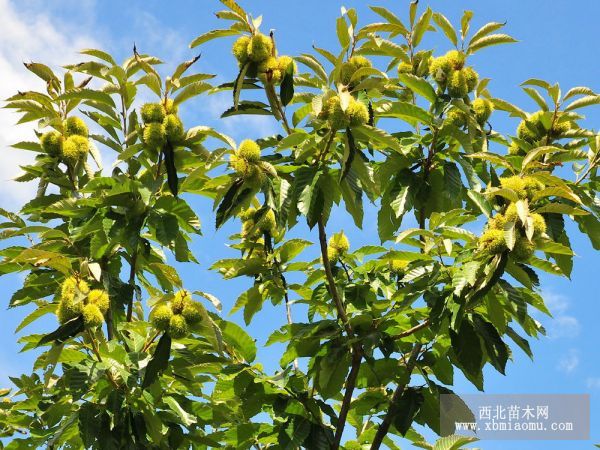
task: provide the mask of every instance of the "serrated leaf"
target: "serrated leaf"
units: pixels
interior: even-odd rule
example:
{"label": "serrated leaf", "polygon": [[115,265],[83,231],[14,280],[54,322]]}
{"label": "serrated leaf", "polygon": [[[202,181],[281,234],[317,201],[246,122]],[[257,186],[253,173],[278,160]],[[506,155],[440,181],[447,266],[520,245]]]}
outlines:
{"label": "serrated leaf", "polygon": [[171,338],[168,333],[164,333],[159,340],[151,359],[146,367],[144,377],[142,384],[142,388],[146,388],[152,385],[158,378],[158,376],[168,368],[168,363],[170,358],[171,346]]}
{"label": "serrated leaf", "polygon": [[431,85],[426,79],[410,74],[401,73],[398,76],[401,82],[402,82],[409,88],[416,93],[422,96],[427,99],[431,103],[436,103],[437,97],[434,89]]}
{"label": "serrated leaf", "polygon": [[433,19],[436,23],[442,30],[454,46],[457,46],[458,43],[458,39],[456,31],[449,20],[442,14],[436,11],[433,15]]}
{"label": "serrated leaf", "polygon": [[482,37],[475,41],[471,42],[467,50],[467,53],[470,54],[487,47],[495,45],[518,42],[517,40],[506,34],[493,34]]}
{"label": "serrated leaf", "polygon": [[189,44],[190,48],[196,47],[204,43],[209,41],[220,37],[233,36],[240,34],[238,30],[232,29],[220,29],[216,30],[212,30],[197,37]]}

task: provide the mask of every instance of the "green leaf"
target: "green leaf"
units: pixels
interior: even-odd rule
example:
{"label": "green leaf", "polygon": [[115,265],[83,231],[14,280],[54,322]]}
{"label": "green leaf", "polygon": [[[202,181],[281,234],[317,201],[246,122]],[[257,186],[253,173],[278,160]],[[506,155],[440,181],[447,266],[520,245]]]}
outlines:
{"label": "green leaf", "polygon": [[204,43],[217,38],[229,36],[234,36],[240,34],[238,30],[232,29],[219,29],[217,30],[213,30],[209,32],[203,34],[197,37],[189,44],[190,48],[196,47]]}
{"label": "green leaf", "polygon": [[219,325],[222,332],[224,342],[238,352],[245,362],[252,363],[256,357],[256,346],[254,340],[238,325],[232,322],[224,321],[220,321]]}
{"label": "green leaf", "polygon": [[470,43],[466,53],[471,54],[482,49],[490,46],[509,43],[514,43],[518,41],[507,34],[493,34],[482,37],[477,40]]}
{"label": "green leaf", "polygon": [[395,411],[397,411],[393,419],[393,423],[398,432],[403,436],[405,436],[410,428],[424,401],[424,397],[419,388],[407,387],[402,394],[395,405],[393,405]]}
{"label": "green leaf", "polygon": [[406,102],[390,102],[380,105],[376,110],[376,117],[393,117],[402,119],[414,125],[418,122],[426,124],[431,124],[433,121],[433,116],[428,112],[419,106]]}
{"label": "green leaf", "polygon": [[181,424],[187,427],[191,426],[192,424],[196,423],[196,419],[190,414],[184,410],[180,404],[174,397],[170,396],[164,396],[163,400],[171,409],[175,414],[181,421]]}
{"label": "green leaf", "polygon": [[431,103],[436,103],[437,97],[434,89],[429,82],[425,79],[411,74],[402,73],[398,75],[401,82],[402,82],[409,88],[414,92],[419,94],[425,98]]}
{"label": "green leaf", "polygon": [[470,26],[470,22],[474,14],[473,11],[467,10],[465,10],[461,19],[461,35],[463,40],[464,40],[469,31]]}
{"label": "green leaf", "polygon": [[428,30],[431,18],[432,18],[433,12],[428,6],[426,11],[421,15],[414,27],[412,33],[412,45],[416,47],[420,43],[422,38],[427,30]]}
{"label": "green leaf", "polygon": [[336,21],[336,31],[339,43],[343,49],[349,48],[350,40],[350,36],[347,24],[343,17],[339,17]]}
{"label": "green leaf", "polygon": [[330,349],[326,355],[319,360],[319,371],[317,377],[317,389],[324,399],[329,399],[339,394],[342,389],[350,364],[351,358],[349,352],[339,349]]}
{"label": "green leaf", "polygon": [[272,112],[268,109],[268,105],[261,102],[251,101],[240,101],[237,106],[237,108],[232,107],[225,111],[220,117],[223,118],[232,116],[237,115],[272,115]]}
{"label": "green leaf", "polygon": [[167,181],[169,189],[173,196],[177,198],[178,192],[178,180],[177,169],[175,165],[175,161],[173,143],[168,142],[163,148],[164,162],[167,172]]}
{"label": "green leaf", "polygon": [[486,197],[482,194],[473,190],[469,190],[467,194],[468,196],[488,218],[491,217],[492,207]]}
{"label": "green leaf", "polygon": [[201,94],[207,91],[213,87],[209,84],[201,81],[199,82],[191,83],[184,88],[178,92],[177,96],[173,100],[175,105],[178,105],[189,99]]}
{"label": "green leaf", "polygon": [[456,31],[449,20],[443,15],[441,13],[435,12],[433,15],[433,19],[436,23],[442,30],[454,46],[458,46],[458,40],[457,36]]}
{"label": "green leaf", "polygon": [[575,220],[578,224],[581,231],[587,235],[594,249],[600,250],[600,222],[597,218],[592,215],[588,215],[586,216],[576,216]]}
{"label": "green leaf", "polygon": [[112,65],[117,65],[117,64],[113,57],[108,53],[101,50],[88,48],[90,49],[84,49],[79,52],[82,54],[86,54],[103,60],[107,62]]}
{"label": "green leaf", "polygon": [[565,107],[564,111],[571,111],[580,108],[596,104],[600,104],[600,95],[589,95],[582,98],[577,99]]}
{"label": "green leaf", "polygon": [[312,242],[302,239],[295,238],[297,239],[291,239],[285,242],[282,246],[277,249],[277,252],[279,256],[280,263],[284,264],[290,261],[300,254],[304,250],[308,247],[312,245]]}
{"label": "green leaf", "polygon": [[377,14],[382,17],[390,23],[395,25],[399,27],[398,33],[404,36],[408,34],[408,30],[397,16],[389,10],[383,7],[377,6],[369,6],[369,8]]}
{"label": "green leaf", "polygon": [[478,441],[478,439],[474,437],[454,435],[443,437],[437,440],[432,450],[459,450],[465,445],[474,442]]}
{"label": "green leaf", "polygon": [[84,330],[84,324],[82,315],[76,318],[71,320],[60,326],[54,331],[48,334],[43,336],[39,341],[36,346],[37,347],[50,343],[54,343],[59,344],[64,342],[68,339],[77,335]]}
{"label": "green leaf", "polygon": [[142,388],[145,389],[149,387],[157,380],[159,375],[167,369],[170,357],[171,347],[171,338],[168,333],[164,333],[158,342],[153,355],[146,368],[142,384]]}
{"label": "green leaf", "polygon": [[233,93],[233,105],[234,109],[237,109],[242,88],[246,74],[250,64],[248,61],[247,63],[243,64],[234,82],[232,91]]}
{"label": "green leaf", "polygon": [[471,322],[465,319],[461,321],[460,327],[457,331],[450,329],[450,335],[453,352],[459,364],[461,369],[465,374],[480,390],[482,386],[478,381],[483,365],[483,351],[481,345],[479,336]]}
{"label": "green leaf", "polygon": [[505,375],[505,370],[509,355],[509,351],[507,346],[502,340],[495,327],[480,316],[476,314],[473,317],[475,328],[478,334],[481,338],[486,349],[487,354],[492,364],[501,374]]}
{"label": "green leaf", "polygon": [[287,106],[293,98],[294,94],[294,86],[293,65],[290,65],[287,71],[283,74],[283,78],[281,82],[280,89],[280,98],[283,106]]}
{"label": "green leaf", "polygon": [[75,88],[67,92],[66,92],[58,97],[57,100],[92,100],[106,105],[114,108],[115,104],[111,96],[107,93],[90,89],[82,88]]}

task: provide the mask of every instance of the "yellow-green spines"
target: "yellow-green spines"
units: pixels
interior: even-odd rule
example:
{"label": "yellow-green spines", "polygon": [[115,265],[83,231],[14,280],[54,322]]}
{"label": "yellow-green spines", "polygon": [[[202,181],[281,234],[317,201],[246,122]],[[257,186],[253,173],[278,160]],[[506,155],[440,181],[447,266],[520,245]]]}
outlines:
{"label": "yellow-green spines", "polygon": [[369,121],[369,112],[367,106],[363,103],[359,101],[352,98],[346,110],[346,114],[348,117],[350,126],[359,126],[365,124]]}
{"label": "yellow-green spines", "polygon": [[558,137],[572,129],[573,125],[570,121],[558,121],[561,119],[557,119],[554,124],[552,128],[552,133],[553,137]]}
{"label": "yellow-green spines", "polygon": [[498,229],[487,229],[482,235],[479,239],[479,249],[483,252],[489,255],[493,255],[498,254],[504,252],[507,248],[505,239],[503,231]]}
{"label": "yellow-green spines", "polygon": [[332,96],[327,102],[325,106],[327,113],[325,116],[331,125],[331,128],[336,130],[346,128],[349,126],[358,126],[367,123],[369,119],[369,114],[367,106],[353,97],[349,97],[348,105],[345,111],[342,108],[340,98],[337,96]]}
{"label": "yellow-green spines", "polygon": [[171,307],[174,314],[181,314],[185,306],[191,303],[192,301],[191,293],[186,290],[180,290],[175,293],[174,297],[171,304]]}
{"label": "yellow-green spines", "polygon": [[464,127],[467,123],[467,119],[466,115],[463,111],[458,108],[453,108],[448,111],[446,117],[446,121],[452,125],[459,127]]}
{"label": "yellow-green spines", "polygon": [[256,212],[256,208],[250,207],[245,210],[239,214],[239,217],[242,221],[242,227],[241,234],[242,238],[246,238],[251,237],[256,234],[257,230],[256,225],[254,221],[254,216]]}
{"label": "yellow-green spines", "polygon": [[87,282],[83,280],[79,280],[74,277],[67,277],[63,282],[61,286],[61,298],[74,298],[76,294],[81,294],[86,295],[89,291],[89,286]]}
{"label": "yellow-green spines", "polygon": [[515,192],[520,199],[524,199],[527,198],[527,193],[525,180],[519,176],[509,176],[511,177],[500,178],[500,183],[502,188],[511,190]]}
{"label": "yellow-green spines", "polygon": [[64,140],[62,134],[55,130],[53,130],[43,134],[40,139],[40,143],[42,148],[48,155],[53,156],[57,156],[61,154]]}
{"label": "yellow-green spines", "polygon": [[330,262],[332,263],[336,263],[339,259],[340,255],[337,249],[330,246],[328,246],[327,249],[327,256]]}
{"label": "yellow-green spines", "polygon": [[520,221],[516,205],[515,203],[510,203],[507,207],[505,212],[504,215],[506,222],[511,222],[516,223]]}
{"label": "yellow-green spines", "polygon": [[63,324],[81,315],[83,311],[84,303],[78,300],[73,297],[62,297],[59,303],[57,311],[57,317],[60,324]]}
{"label": "yellow-green spines", "polygon": [[482,98],[477,98],[472,102],[472,106],[477,122],[481,125],[485,124],[488,120],[493,110],[493,104],[489,100]]}
{"label": "yellow-green spines", "polygon": [[490,229],[503,230],[506,223],[507,223],[507,219],[505,215],[501,214],[496,214],[493,218],[489,220],[488,224],[488,228]]}
{"label": "yellow-green spines", "polygon": [[84,324],[86,328],[93,328],[98,327],[102,325],[104,321],[104,317],[98,306],[92,304],[88,304],[83,307],[83,316]]}
{"label": "yellow-green spines", "polygon": [[517,128],[517,136],[518,138],[528,142],[532,142],[536,140],[540,137],[538,132],[533,129],[534,127],[533,123],[527,120],[522,120],[519,124]]}
{"label": "yellow-green spines", "polygon": [[187,324],[192,325],[196,324],[202,321],[203,316],[202,313],[202,306],[196,302],[191,302],[190,304],[186,305],[182,311],[182,316],[186,319]]}
{"label": "yellow-green spines", "polygon": [[276,229],[277,225],[275,214],[273,210],[268,209],[262,216],[258,221],[256,225],[259,230],[263,233],[268,233],[272,234],[275,229]]}
{"label": "yellow-green spines", "polygon": [[163,104],[165,111],[166,114],[175,114],[175,116],[178,112],[178,105],[176,104],[175,103],[173,99],[169,98],[165,100]]}
{"label": "yellow-green spines", "polygon": [[342,109],[340,99],[337,95],[329,99],[327,103],[328,112],[327,116],[333,130],[343,129],[349,126],[350,122],[346,112]]}
{"label": "yellow-green spines", "polygon": [[448,92],[451,97],[458,98],[462,98],[466,96],[469,91],[467,81],[465,74],[463,70],[456,70],[451,73],[450,78],[448,82]]}
{"label": "yellow-green spines", "polygon": [[365,57],[358,55],[350,58],[347,62],[343,63],[340,72],[340,81],[344,84],[348,85],[350,82],[353,76],[359,69],[364,68],[372,67],[372,62]]}
{"label": "yellow-green spines", "polygon": [[479,77],[476,71],[471,67],[465,67],[460,71],[464,74],[467,84],[467,88],[468,92],[470,92],[474,90],[478,83]]}
{"label": "yellow-green spines", "polygon": [[154,327],[162,331],[166,331],[169,327],[170,321],[173,315],[170,305],[162,304],[153,309],[150,315],[150,320]]}
{"label": "yellow-green spines", "polygon": [[232,154],[230,157],[230,167],[238,174],[245,178],[245,177],[249,170],[250,165],[247,161],[236,154]]}
{"label": "yellow-green spines", "polygon": [[62,157],[65,161],[70,162],[75,162],[84,158],[88,153],[90,149],[90,145],[88,139],[82,136],[76,135],[72,135],[65,140],[62,149]]}
{"label": "yellow-green spines", "polygon": [[532,216],[531,217],[533,222],[534,236],[539,236],[544,234],[547,230],[547,226],[544,218],[541,214],[535,213],[530,215]]}
{"label": "yellow-green spines", "polygon": [[447,62],[451,69],[456,70],[461,70],[464,66],[466,59],[466,57],[464,53],[456,50],[452,50],[446,53],[445,58]]}
{"label": "yellow-green spines", "polygon": [[250,36],[240,36],[234,43],[232,48],[232,52],[234,56],[240,64],[245,64],[248,60],[248,48],[250,41]]}
{"label": "yellow-green spines", "polygon": [[166,136],[166,132],[165,127],[163,123],[158,123],[152,122],[145,125],[143,133],[143,140],[146,145],[151,148],[162,148],[165,142]]}
{"label": "yellow-green spines", "polygon": [[408,261],[406,260],[397,259],[390,261],[389,266],[390,266],[390,270],[394,272],[400,272],[404,270],[407,266],[408,265]]}
{"label": "yellow-green spines", "polygon": [[512,250],[510,254],[514,260],[524,262],[530,259],[533,255],[535,251],[535,244],[531,242],[525,237],[518,237]]}
{"label": "yellow-green spines", "polygon": [[347,253],[350,247],[349,241],[346,235],[341,231],[331,236],[328,243],[329,247],[336,249],[341,256]]}
{"label": "yellow-green spines", "polygon": [[252,220],[256,211],[257,210],[253,207],[249,207],[243,211],[239,214],[239,218],[243,221],[245,221]]}
{"label": "yellow-green spines", "polygon": [[110,304],[108,293],[106,291],[99,289],[94,289],[89,292],[87,299],[88,303],[96,305],[104,315],[108,311]]}
{"label": "yellow-green spines", "polygon": [[424,77],[428,76],[431,58],[431,55],[427,52],[423,51],[419,51],[413,55],[412,62],[412,73],[417,76]]}
{"label": "yellow-green spines", "polygon": [[246,139],[241,142],[237,150],[237,155],[247,161],[252,162],[257,162],[260,160],[261,152],[260,146],[254,141],[249,139]]}
{"label": "yellow-green spines", "polygon": [[398,74],[412,73],[413,69],[413,65],[411,63],[407,62],[400,62],[398,66]]}
{"label": "yellow-green spines", "polygon": [[165,118],[163,122],[164,129],[166,138],[169,142],[174,143],[178,142],[183,138],[184,130],[183,124],[177,115],[173,114],[168,114]]}
{"label": "yellow-green spines", "polygon": [[281,81],[282,77],[282,72],[279,65],[277,58],[271,56],[266,59],[259,64],[258,69],[258,75],[260,80],[264,83],[268,83],[277,84]]}
{"label": "yellow-green spines", "polygon": [[429,68],[429,72],[435,81],[443,87],[447,81],[452,68],[449,61],[444,55],[440,57],[434,58],[431,61]]}
{"label": "yellow-green spines", "polygon": [[176,314],[171,317],[168,330],[171,337],[177,339],[182,338],[186,336],[189,330],[189,328],[185,318],[182,315]]}
{"label": "yellow-green spines", "polygon": [[519,144],[513,141],[510,145],[508,149],[508,154],[511,155],[524,155],[525,151],[519,146]]}
{"label": "yellow-green spines", "polygon": [[273,43],[270,37],[260,33],[258,33],[251,37],[248,43],[247,50],[247,54],[249,59],[255,62],[259,62],[263,61],[272,55],[273,51]]}
{"label": "yellow-green spines", "polygon": [[289,56],[285,55],[284,55],[277,57],[277,62],[279,69],[280,71],[281,69],[282,74],[288,71],[289,70],[291,70],[291,73],[295,73],[297,70],[296,64],[293,58]]}
{"label": "yellow-green spines", "polygon": [[89,134],[88,127],[82,119],[78,117],[72,116],[65,120],[63,125],[65,130],[66,137],[74,135],[81,136],[87,138]]}
{"label": "yellow-green spines", "polygon": [[165,108],[162,104],[158,103],[147,103],[142,106],[141,111],[141,115],[142,119],[145,124],[156,123],[160,124],[164,121],[166,114]]}
{"label": "yellow-green spines", "polygon": [[528,199],[532,200],[536,193],[540,191],[545,188],[545,185],[540,181],[533,177],[527,176],[523,178],[523,180]]}

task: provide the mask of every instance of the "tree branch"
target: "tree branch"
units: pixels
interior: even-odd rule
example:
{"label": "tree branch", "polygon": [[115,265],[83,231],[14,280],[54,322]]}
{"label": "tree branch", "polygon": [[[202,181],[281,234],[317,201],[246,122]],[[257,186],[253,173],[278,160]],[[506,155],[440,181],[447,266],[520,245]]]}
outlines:
{"label": "tree branch", "polygon": [[[341,406],[335,433],[334,442],[331,448],[333,450],[339,449],[353,394],[356,384],[358,373],[362,359],[362,349],[359,343],[355,342],[351,343],[352,353],[352,359],[350,372],[346,380],[344,397]],[[355,335],[351,325],[349,322],[345,307],[339,295],[331,268],[331,264],[327,252],[327,238],[324,224],[322,218],[319,218],[318,223],[319,240],[322,259],[325,270],[329,291],[334,301],[338,316],[342,322],[349,339],[355,341]]]}
{"label": "tree branch", "polygon": [[392,422],[399,411],[398,408],[398,402],[407,386],[415,366],[423,344],[418,343],[413,347],[406,365],[407,370],[409,377],[404,383],[398,385],[392,396],[390,407],[378,429],[371,445],[370,450],[378,450],[383,442],[383,440],[389,431]]}

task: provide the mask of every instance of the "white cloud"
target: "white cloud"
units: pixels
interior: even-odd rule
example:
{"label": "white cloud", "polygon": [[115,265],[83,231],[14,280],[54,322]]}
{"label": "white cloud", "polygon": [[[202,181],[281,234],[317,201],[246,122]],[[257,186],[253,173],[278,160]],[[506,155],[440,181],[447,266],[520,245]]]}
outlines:
{"label": "white cloud", "polygon": [[558,363],[557,369],[568,374],[573,372],[579,365],[580,361],[579,355],[579,351],[575,349],[570,349],[567,353],[563,354],[559,360]]}
{"label": "white cloud", "polygon": [[[78,49],[94,46],[94,41],[87,33],[89,29],[80,23],[81,29],[73,30],[55,22],[48,16],[32,10],[28,8],[26,12],[10,0],[0,0],[0,11],[2,11],[2,39],[0,39],[0,71],[2,78],[0,85],[0,99],[5,99],[13,95],[18,91],[37,90],[43,89],[43,82],[25,69],[22,62],[35,61],[42,62],[54,68],[73,60]],[[0,109],[0,147],[3,154],[0,170],[0,191],[4,193],[1,206],[8,209],[17,209],[34,194],[36,187],[34,183],[17,183],[12,180],[21,172],[18,166],[33,161],[33,153],[9,148],[10,144],[23,140],[34,140],[33,124],[14,126],[19,117],[11,110]]]}
{"label": "white cloud", "polygon": [[548,331],[548,337],[552,339],[569,338],[574,338],[578,336],[581,330],[580,324],[577,318],[569,314],[570,302],[569,298],[561,294],[556,293],[552,291],[543,291],[542,297],[553,316],[553,318],[548,319],[547,327]]}
{"label": "white cloud", "polygon": [[586,385],[588,389],[599,389],[600,391],[600,377],[588,377],[586,381]]}

